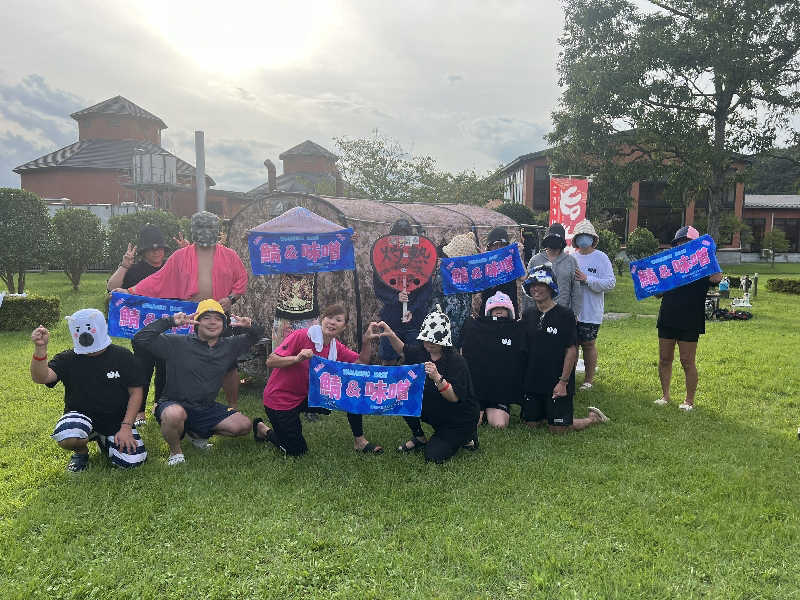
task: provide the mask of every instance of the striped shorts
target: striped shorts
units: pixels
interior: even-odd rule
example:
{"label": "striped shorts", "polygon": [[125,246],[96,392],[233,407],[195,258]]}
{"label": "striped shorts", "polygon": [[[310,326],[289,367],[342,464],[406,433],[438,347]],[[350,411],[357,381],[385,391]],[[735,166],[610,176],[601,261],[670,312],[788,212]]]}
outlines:
{"label": "striped shorts", "polygon": [[119,449],[114,440],[114,436],[103,435],[93,430],[91,418],[79,412],[67,412],[58,420],[51,437],[58,442],[71,438],[79,438],[97,442],[102,452],[107,455],[113,465],[122,468],[132,468],[142,465],[147,457],[146,449],[137,430],[133,428],[132,433],[137,445],[136,450],[132,453],[127,453]]}

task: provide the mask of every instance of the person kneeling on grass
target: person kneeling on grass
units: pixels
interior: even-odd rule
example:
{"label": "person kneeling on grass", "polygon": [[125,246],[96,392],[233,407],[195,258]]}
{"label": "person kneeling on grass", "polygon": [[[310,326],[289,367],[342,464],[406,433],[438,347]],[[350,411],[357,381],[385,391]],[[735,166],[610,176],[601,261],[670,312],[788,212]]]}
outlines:
{"label": "person kneeling on grass", "polygon": [[125,468],[135,467],[144,463],[147,457],[146,450],[133,423],[142,401],[143,374],[137,361],[129,350],[112,344],[107,332],[107,324],[101,312],[94,309],[82,309],[67,318],[74,348],[61,352],[46,363],[49,331],[41,325],[30,334],[34,347],[30,368],[32,380],[52,388],[61,380],[65,386],[65,412],[57,423],[52,436],[59,446],[74,453],[66,469],[73,472],[84,471],[88,466],[88,442],[95,440],[114,466]]}
{"label": "person kneeling on grass", "polygon": [[555,433],[584,429],[594,424],[608,422],[608,418],[598,408],[590,406],[588,418],[573,419],[573,399],[575,388],[575,376],[574,369],[577,358],[577,333],[575,316],[571,309],[556,303],[554,298],[560,293],[552,269],[544,265],[534,266],[530,275],[523,284],[523,289],[536,303],[524,312],[523,319],[529,351],[524,385],[526,396],[521,417],[529,427],[537,427],[547,422],[550,432]]}
{"label": "person kneeling on grass", "polygon": [[512,301],[508,295],[498,291],[486,301],[485,316],[477,318],[471,317],[464,323],[462,354],[468,365],[473,383],[476,398],[481,408],[479,423],[483,420],[484,412],[490,427],[505,428],[509,425],[511,404],[522,404],[522,382],[525,371],[527,349],[525,331],[522,323],[516,320]]}
{"label": "person kneeling on grass", "polygon": [[[404,355],[404,364],[424,363],[427,378],[424,385],[421,417],[404,417],[414,436],[398,448],[398,452],[409,452],[424,448],[425,460],[437,463],[443,463],[454,455],[461,446],[469,450],[478,450],[477,426],[480,409],[474,394],[470,373],[465,359],[453,350],[449,317],[438,306],[426,316],[416,339],[423,343],[404,343],[384,322],[378,323],[378,328],[384,327],[384,333],[395,351]],[[421,420],[433,426],[434,434],[427,440],[421,425]]]}
{"label": "person kneeling on grass", "polygon": [[[223,377],[236,366],[237,357],[246,351],[263,336],[264,329],[245,317],[232,317],[233,324],[246,333],[222,338],[225,321],[225,314],[222,306],[215,300],[207,299],[200,302],[194,318],[181,312],[156,320],[134,335],[134,343],[166,362],[167,381],[164,399],[160,399],[154,412],[170,451],[168,465],[175,465],[186,461],[181,448],[181,440],[185,432],[199,448],[210,448],[207,438],[214,434],[235,437],[248,434],[252,428],[251,420],[236,409],[217,402],[216,398],[223,384]],[[174,327],[182,327],[190,324],[195,325],[195,332],[189,336],[163,333]]]}
{"label": "person kneeling on grass", "polygon": [[[309,370],[308,360],[314,355],[341,362],[368,364],[373,352],[372,341],[380,337],[375,330],[375,323],[371,323],[364,336],[360,355],[349,348],[337,339],[345,330],[348,320],[346,309],[340,304],[332,304],[321,311],[321,324],[294,331],[286,337],[278,348],[268,356],[266,364],[272,371],[263,393],[263,403],[272,428],[267,427],[261,419],[255,419],[253,426],[254,436],[257,442],[270,442],[290,456],[301,456],[309,450],[302,432],[302,425],[299,416],[301,412],[308,412]],[[347,417],[354,439],[354,450],[369,454],[381,454],[384,448],[368,441],[363,432],[363,415],[347,413]]]}

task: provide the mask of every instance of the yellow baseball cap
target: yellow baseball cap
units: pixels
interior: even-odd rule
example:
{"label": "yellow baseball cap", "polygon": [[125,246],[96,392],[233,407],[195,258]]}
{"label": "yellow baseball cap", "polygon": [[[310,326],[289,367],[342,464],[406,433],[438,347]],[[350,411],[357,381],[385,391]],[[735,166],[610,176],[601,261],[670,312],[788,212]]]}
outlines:
{"label": "yellow baseball cap", "polygon": [[220,303],[213,299],[206,299],[201,301],[198,305],[197,310],[195,314],[195,318],[198,319],[204,314],[208,312],[219,312],[224,318],[225,313]]}

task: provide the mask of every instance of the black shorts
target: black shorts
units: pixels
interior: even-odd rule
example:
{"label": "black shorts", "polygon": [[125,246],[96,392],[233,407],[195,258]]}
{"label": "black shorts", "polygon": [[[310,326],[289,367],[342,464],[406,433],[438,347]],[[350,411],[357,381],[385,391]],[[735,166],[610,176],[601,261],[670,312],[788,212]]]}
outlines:
{"label": "black shorts", "polygon": [[597,338],[600,326],[599,324],[579,322],[577,324],[577,339],[578,343],[595,340]]}
{"label": "black shorts", "polygon": [[222,421],[232,415],[239,412],[238,410],[227,406],[217,402],[214,402],[209,405],[198,407],[168,400],[162,400],[156,404],[155,411],[155,416],[159,424],[161,423],[161,415],[164,409],[169,406],[175,404],[179,405],[183,408],[187,415],[184,425],[184,433],[188,431],[200,438],[207,438],[211,436],[215,427]]}
{"label": "black shorts", "polygon": [[570,426],[573,422],[573,395],[569,393],[566,397],[552,398],[552,393],[547,394],[535,394],[526,396],[524,402],[522,412],[522,419],[527,422],[538,422],[546,419],[549,425],[554,426]]}
{"label": "black shorts", "polygon": [[662,339],[683,341],[684,342],[698,342],[700,333],[696,330],[685,330],[668,327],[658,327],[658,337]]}

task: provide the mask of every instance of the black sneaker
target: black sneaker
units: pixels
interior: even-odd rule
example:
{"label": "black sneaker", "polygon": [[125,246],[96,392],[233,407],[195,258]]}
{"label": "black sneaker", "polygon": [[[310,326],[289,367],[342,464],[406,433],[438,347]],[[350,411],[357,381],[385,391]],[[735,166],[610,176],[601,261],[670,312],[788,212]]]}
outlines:
{"label": "black sneaker", "polygon": [[79,472],[88,469],[88,461],[89,459],[88,454],[82,454],[74,453],[71,458],[66,468],[69,472]]}

